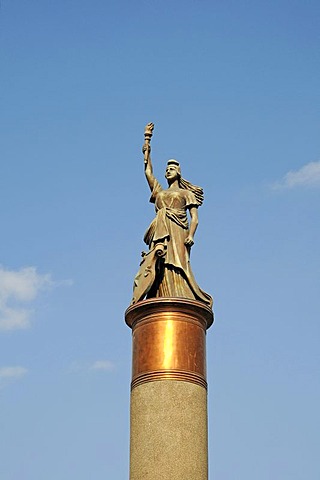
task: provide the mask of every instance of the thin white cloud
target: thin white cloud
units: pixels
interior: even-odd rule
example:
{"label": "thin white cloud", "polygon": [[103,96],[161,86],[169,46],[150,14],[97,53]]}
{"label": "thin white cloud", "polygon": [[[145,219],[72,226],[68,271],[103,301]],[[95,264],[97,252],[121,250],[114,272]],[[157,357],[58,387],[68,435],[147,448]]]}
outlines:
{"label": "thin white cloud", "polygon": [[0,331],[7,331],[17,329],[27,329],[30,325],[30,315],[32,314],[32,310],[28,310],[16,307],[15,308],[11,308],[5,305],[6,304],[2,304],[0,299]]}
{"label": "thin white cloud", "polygon": [[273,184],[273,189],[291,189],[297,187],[320,187],[320,161],[316,162],[311,162],[305,165],[298,170],[294,171],[290,171],[286,173],[282,180]]}
{"label": "thin white cloud", "polygon": [[19,378],[25,375],[28,371],[26,368],[19,366],[8,366],[6,367],[0,367],[0,379],[17,378]]}
{"label": "thin white cloud", "polygon": [[94,362],[91,367],[92,370],[109,371],[109,372],[115,369],[115,364],[112,362],[108,360],[98,360]]}
{"label": "thin white cloud", "polygon": [[19,329],[24,329],[30,327],[30,317],[33,311],[25,307],[25,304],[34,301],[41,290],[48,288],[54,285],[50,274],[39,274],[35,267],[26,267],[16,271],[6,269],[0,265],[0,331]]}
{"label": "thin white cloud", "polygon": [[114,370],[115,369],[115,365],[112,361],[108,360],[97,360],[92,363],[74,361],[69,365],[68,372],[70,374],[84,373],[86,372],[99,371],[110,372]]}
{"label": "thin white cloud", "polygon": [[5,367],[0,367],[0,389],[4,388],[7,384],[11,382],[19,379],[26,375],[29,371],[27,369],[21,366],[7,366]]}

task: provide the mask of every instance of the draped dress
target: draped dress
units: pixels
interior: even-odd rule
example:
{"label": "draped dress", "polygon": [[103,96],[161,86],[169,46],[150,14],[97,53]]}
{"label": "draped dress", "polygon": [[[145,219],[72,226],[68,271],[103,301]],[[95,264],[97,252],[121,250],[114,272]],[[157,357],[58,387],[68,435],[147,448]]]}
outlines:
{"label": "draped dress", "polygon": [[158,243],[163,243],[166,247],[166,255],[158,260],[155,282],[148,293],[147,298],[160,297],[180,297],[194,299],[201,301],[212,307],[212,297],[201,289],[198,285],[191,270],[190,261],[190,247],[185,245],[185,241],[189,233],[189,226],[187,214],[188,209],[199,206],[194,193],[186,189],[179,188],[163,189],[156,179],[151,195],[150,202],[155,203],[156,216],[145,233],[144,240],[151,250]]}

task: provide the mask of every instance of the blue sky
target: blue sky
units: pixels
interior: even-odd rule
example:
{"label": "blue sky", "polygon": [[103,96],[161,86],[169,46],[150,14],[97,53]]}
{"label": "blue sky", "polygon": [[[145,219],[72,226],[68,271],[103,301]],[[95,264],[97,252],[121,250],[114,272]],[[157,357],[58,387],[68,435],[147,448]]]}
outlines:
{"label": "blue sky", "polygon": [[155,122],[152,153],[156,175],[162,182],[167,159],[178,158],[185,178],[204,187],[205,201],[199,212],[200,222],[192,254],[192,268],[201,287],[214,295],[216,323],[208,333],[209,429],[210,479],[221,480],[299,480],[320,478],[319,450],[320,404],[319,248],[320,152],[319,86],[320,82],[320,5],[318,1],[261,1],[153,0],[145,1],[67,0],[2,1],[0,13],[1,71],[1,135],[0,216],[1,220],[0,299],[0,480],[124,479],[128,477],[129,427],[129,391],[131,360],[131,336],[123,320],[143,246],[143,234],[153,216],[141,153],[145,123]]}

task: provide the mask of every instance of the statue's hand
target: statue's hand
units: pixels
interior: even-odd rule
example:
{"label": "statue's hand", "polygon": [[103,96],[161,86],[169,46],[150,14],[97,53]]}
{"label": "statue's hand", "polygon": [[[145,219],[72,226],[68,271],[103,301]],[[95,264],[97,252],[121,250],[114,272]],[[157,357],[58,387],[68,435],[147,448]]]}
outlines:
{"label": "statue's hand", "polygon": [[193,237],[190,235],[188,235],[184,243],[187,246],[191,247],[194,243]]}
{"label": "statue's hand", "polygon": [[142,152],[145,156],[146,152],[149,156],[151,149],[151,148],[149,144],[144,144],[142,148]]}
{"label": "statue's hand", "polygon": [[142,152],[144,155],[144,161],[145,167],[148,164],[150,156],[151,148],[149,144],[144,144],[142,148]]}

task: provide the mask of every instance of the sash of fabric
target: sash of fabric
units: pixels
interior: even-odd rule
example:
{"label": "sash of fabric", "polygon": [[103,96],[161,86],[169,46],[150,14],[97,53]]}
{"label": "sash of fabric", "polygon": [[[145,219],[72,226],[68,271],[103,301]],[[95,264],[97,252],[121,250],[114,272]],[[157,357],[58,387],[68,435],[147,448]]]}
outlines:
{"label": "sash of fabric", "polygon": [[174,209],[167,207],[163,207],[157,211],[157,215],[150,225],[145,234],[144,239],[145,243],[150,246],[152,242],[157,242],[166,238],[170,238],[170,234],[166,219],[168,218],[180,227],[184,229],[188,229],[188,221],[186,211],[183,209]]}

